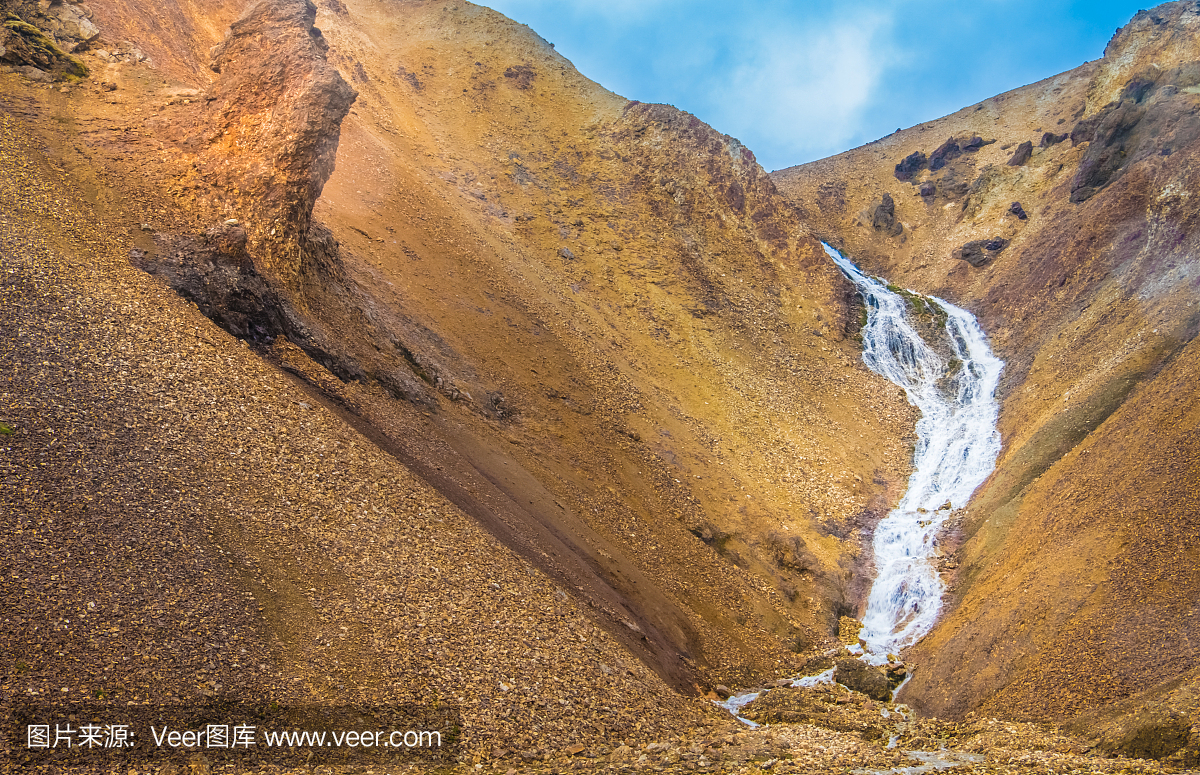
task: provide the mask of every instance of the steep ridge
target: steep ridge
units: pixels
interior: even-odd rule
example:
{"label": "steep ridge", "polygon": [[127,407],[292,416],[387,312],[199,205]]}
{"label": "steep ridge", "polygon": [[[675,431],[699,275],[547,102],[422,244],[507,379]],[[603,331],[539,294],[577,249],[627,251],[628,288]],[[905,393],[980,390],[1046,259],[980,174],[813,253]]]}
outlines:
{"label": "steep ridge", "polygon": [[[346,422],[341,408],[319,406],[303,386],[203,317],[196,308],[129,263],[214,262],[210,280],[225,289],[254,274],[246,238],[221,222],[198,238],[191,224],[211,214],[187,209],[201,197],[159,184],[204,155],[161,154],[167,144],[136,115],[145,111],[159,128],[165,113],[186,121],[209,103],[141,64],[107,71],[119,83],[116,96],[99,85],[46,89],[9,72],[1,75],[0,221],[3,225],[3,508],[3,611],[4,697],[114,702],[198,702],[215,696],[297,703],[378,702],[447,703],[461,713],[465,742],[472,755],[540,757],[569,744],[662,735],[715,711],[688,703],[595,622],[585,603],[503,546],[478,523]],[[312,43],[312,6],[283,0],[255,4],[238,24],[225,52],[264,19],[276,19],[272,33],[294,43],[271,60],[321,74],[324,52]],[[347,95],[334,72],[285,93],[311,108],[313,94]],[[264,218],[272,201],[260,196],[252,212]],[[263,293],[287,293],[286,284],[263,282]],[[287,266],[263,260],[265,272]],[[286,99],[273,109],[287,119]]]}
{"label": "steep ridge", "polygon": [[999,427],[1004,445],[996,471],[960,517],[949,613],[910,656],[921,665],[907,690],[909,701],[930,712],[955,718],[974,711],[1024,718],[1066,719],[1185,673],[1199,664],[1197,543],[1195,342],[1200,321],[1196,178],[1200,8],[1182,1],[1140,13],[1111,40],[1103,59],[826,160],[773,173],[776,182],[804,212],[804,223],[867,267],[904,286],[950,299],[976,313],[1005,364]]}
{"label": "steep ridge", "polygon": [[[853,597],[862,531],[896,493],[904,461],[898,424],[909,415],[894,393],[862,371],[845,331],[853,322],[840,280],[744,147],[670,107],[630,104],[581,77],[539,37],[488,10],[462,4],[411,4],[402,15],[367,2],[322,17],[333,57],[360,89],[358,105],[346,124],[339,166],[317,211],[354,255],[354,280],[390,308],[404,311],[386,327],[437,390],[437,402],[466,410],[450,444],[513,500],[515,486],[547,490],[518,520],[568,532],[570,544],[636,612],[673,644],[665,660],[724,661],[724,670],[770,665],[833,631],[843,598]],[[829,454],[822,428],[867,439],[881,426],[892,449],[847,448],[821,464],[804,463]],[[865,413],[824,368],[825,359],[872,397]],[[765,598],[747,581],[764,576],[775,589]],[[511,465],[529,471],[534,478],[518,485]],[[726,673],[725,681],[748,681],[751,674]],[[453,302],[442,278],[455,278]],[[431,392],[415,379],[411,394]]]}
{"label": "steep ridge", "polygon": [[[5,74],[5,105],[15,128],[32,138],[10,156],[19,169],[39,143],[51,148],[98,223],[125,222],[104,248],[157,276],[254,351],[205,326],[197,336],[217,342],[231,374],[252,373],[307,412],[318,403],[321,429],[299,433],[305,415],[269,420],[275,401],[228,381],[239,408],[207,421],[185,409],[196,401],[185,386],[164,386],[164,446],[200,434],[203,445],[168,468],[174,490],[207,494],[187,510],[200,533],[187,539],[253,570],[226,575],[277,674],[298,677],[296,691],[331,698],[353,686],[378,699],[399,691],[459,699],[473,745],[532,746],[550,740],[648,735],[678,724],[685,707],[676,696],[648,706],[668,685],[687,693],[790,673],[836,630],[870,576],[864,546],[873,524],[899,496],[906,472],[912,414],[898,390],[864,369],[859,358],[853,295],[746,148],[674,108],[627,103],[581,77],[537,35],[487,10],[459,3],[313,5],[299,0],[249,3],[221,43],[209,36],[228,9],[176,5],[163,17],[100,0],[92,17],[156,53],[150,60],[79,48],[94,80],[50,89]],[[129,276],[117,260],[77,293],[96,298],[162,286]],[[138,380],[177,360],[168,334],[119,346],[145,353]],[[154,293],[155,327],[197,329],[194,311]],[[37,466],[22,470],[36,494],[12,514],[64,510],[61,492],[39,487]],[[561,712],[535,722],[566,662],[579,662]],[[350,549],[375,513],[404,534],[373,536],[386,553]],[[338,576],[371,601],[366,612],[323,598]],[[363,437],[394,461],[362,474],[353,454]],[[88,387],[106,378],[80,366],[81,386],[53,435],[70,425]],[[18,429],[35,428],[36,399],[31,395],[10,412]],[[47,260],[38,265],[69,289],[77,265]],[[414,583],[428,592],[418,613],[402,601]],[[516,686],[525,710],[493,714]],[[562,641],[605,652],[600,661],[555,645]],[[131,424],[148,408],[134,395],[123,409]],[[343,644],[329,634],[334,618],[357,635]],[[220,382],[222,367],[203,359],[191,367]],[[21,630],[12,643],[36,651],[34,630]],[[52,211],[22,215],[33,234]],[[463,628],[492,605],[492,625]],[[75,234],[62,248],[76,258],[86,252]],[[506,549],[482,539],[469,524],[483,525]],[[423,542],[436,547],[434,563],[417,559]],[[253,352],[281,370],[264,377]],[[389,609],[410,611],[403,627],[386,616]],[[53,681],[53,667],[38,661],[39,681]],[[84,328],[79,352],[96,345]],[[622,697],[616,711],[597,698]]]}

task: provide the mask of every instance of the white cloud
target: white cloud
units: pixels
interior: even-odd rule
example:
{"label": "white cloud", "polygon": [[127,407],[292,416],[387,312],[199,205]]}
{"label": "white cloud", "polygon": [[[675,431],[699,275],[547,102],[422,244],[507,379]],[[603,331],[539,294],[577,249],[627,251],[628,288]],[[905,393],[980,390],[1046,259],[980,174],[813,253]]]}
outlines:
{"label": "white cloud", "polygon": [[[893,52],[887,41],[890,23],[886,16],[859,13],[852,19],[834,19],[802,29],[759,31],[752,40],[750,50],[740,56],[726,80],[712,92],[707,119],[718,129],[746,141],[763,159],[765,166],[786,166],[812,157],[812,150],[833,151],[844,149],[860,130],[863,113],[878,95]],[[780,156],[790,151],[795,154],[790,161]]]}

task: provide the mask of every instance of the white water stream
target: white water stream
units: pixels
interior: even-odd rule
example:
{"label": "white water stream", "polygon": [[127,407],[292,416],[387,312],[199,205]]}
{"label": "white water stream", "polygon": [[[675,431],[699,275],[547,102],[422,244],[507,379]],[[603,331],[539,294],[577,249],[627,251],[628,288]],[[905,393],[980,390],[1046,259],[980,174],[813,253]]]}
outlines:
{"label": "white water stream", "polygon": [[860,635],[868,648],[863,660],[878,664],[916,642],[934,626],[945,588],[934,565],[936,536],[952,510],[965,506],[973,492],[991,473],[1001,446],[996,424],[998,408],[994,395],[1004,363],[991,353],[983,331],[971,314],[940,299],[925,297],[946,312],[946,347],[954,356],[949,362],[921,338],[910,322],[906,300],[877,279],[866,276],[828,244],[824,250],[855,285],[867,303],[868,319],[862,331],[864,363],[871,369],[900,386],[922,415],[915,426],[918,437],[908,489],[899,504],[877,525],[873,545],[877,576],[871,589]]}
{"label": "white water stream", "polygon": [[[864,363],[872,370],[900,386],[921,415],[916,425],[917,441],[908,488],[900,503],[877,526],[873,542],[876,578],[871,589],[860,635],[867,649],[851,646],[847,649],[869,664],[885,664],[892,655],[914,644],[934,626],[945,587],[934,565],[937,535],[953,510],[965,506],[973,492],[991,473],[1002,444],[996,426],[998,407],[994,395],[1004,363],[990,352],[984,333],[971,313],[934,297],[922,297],[928,313],[943,312],[946,320],[941,342],[927,343],[912,325],[908,301],[878,279],[866,276],[836,250],[825,244],[825,250],[866,300],[868,318],[862,330]],[[891,771],[917,773],[961,765],[965,760],[940,758],[938,753],[909,752],[929,758],[922,766],[896,769]],[[718,703],[749,726],[758,726],[739,715],[741,709],[759,696],[761,691],[736,694]],[[817,675],[797,678],[790,683],[796,688],[835,682],[835,668]]]}

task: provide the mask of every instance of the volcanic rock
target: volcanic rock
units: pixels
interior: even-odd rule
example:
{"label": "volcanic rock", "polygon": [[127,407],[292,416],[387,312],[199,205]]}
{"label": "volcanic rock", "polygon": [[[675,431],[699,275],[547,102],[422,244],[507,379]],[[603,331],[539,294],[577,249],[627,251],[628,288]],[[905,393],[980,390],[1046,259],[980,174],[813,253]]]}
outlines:
{"label": "volcanic rock", "polygon": [[884,193],[879,203],[872,208],[872,227],[876,230],[891,236],[897,236],[903,232],[903,225],[895,219],[895,205],[894,201],[889,193]]}
{"label": "volcanic rock", "polygon": [[897,180],[904,181],[911,181],[927,164],[928,160],[923,152],[919,151],[915,151],[896,165],[894,173]]}
{"label": "volcanic rock", "polygon": [[1025,141],[1020,144],[1007,162],[1008,166],[1023,166],[1028,162],[1032,155],[1033,146],[1032,141]]}
{"label": "volcanic rock", "polygon": [[941,169],[953,160],[961,155],[963,151],[955,137],[950,137],[929,156],[929,167],[931,171],[936,171]]}
{"label": "volcanic rock", "polygon": [[1010,242],[1006,239],[997,237],[985,240],[975,240],[964,244],[958,251],[958,257],[976,267],[983,266],[1007,247]]}

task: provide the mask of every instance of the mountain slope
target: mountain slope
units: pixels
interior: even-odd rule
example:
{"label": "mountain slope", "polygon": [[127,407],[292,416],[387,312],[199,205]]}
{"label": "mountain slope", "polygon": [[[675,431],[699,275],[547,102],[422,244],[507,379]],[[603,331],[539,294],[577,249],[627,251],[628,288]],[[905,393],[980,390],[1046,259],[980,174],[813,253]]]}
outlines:
{"label": "mountain slope", "polygon": [[1003,451],[997,469],[962,517],[948,613],[911,657],[922,665],[908,690],[910,700],[932,713],[957,717],[971,710],[1029,718],[1063,720],[1197,667],[1197,533],[1195,405],[1195,336],[1200,323],[1196,217],[1197,92],[1200,16],[1195,3],[1170,3],[1139,14],[1113,38],[1102,59],[823,161],[773,174],[816,233],[893,282],[947,298],[976,312],[1006,365],[1001,387]]}
{"label": "mountain slope", "polygon": [[[245,630],[221,629],[182,599],[188,575],[162,577],[183,617],[217,627],[209,643],[254,642],[263,674],[243,686],[215,661],[205,691],[278,692],[297,698],[455,697],[474,751],[653,735],[714,712],[681,699],[723,682],[740,686],[790,673],[833,634],[870,573],[863,541],[902,487],[912,414],[898,392],[859,363],[854,298],[746,148],[671,107],[630,104],[581,77],[538,36],[492,12],[462,3],[330,3],[272,0],[237,9],[174,4],[161,15],[105,0],[88,8],[102,36],[74,49],[92,77],[48,88],[17,73],[4,73],[3,107],[20,142],[6,156],[12,170],[25,169],[43,144],[66,177],[49,200],[78,189],[71,228],[56,259],[16,246],[26,273],[50,266],[63,293],[113,302],[127,295],[154,311],[142,322],[131,303],[113,318],[121,335],[81,324],[79,349],[118,347],[134,384],[176,373],[158,392],[126,394],[116,415],[135,428],[153,416],[163,466],[143,473],[150,502],[117,496],[111,509],[152,523],[161,512],[186,538],[147,537],[138,573],[155,573],[170,545],[229,561],[218,574]],[[31,456],[15,469],[21,486],[6,490],[14,516],[72,512],[74,488],[46,487],[46,473],[28,460],[87,414],[89,391],[107,391],[111,374],[71,359],[75,382],[55,387],[65,412],[37,438],[40,393],[11,393],[4,412]],[[138,655],[171,630],[160,618],[128,620],[120,602],[67,639],[73,651],[117,626]],[[9,633],[14,659],[37,670],[20,681],[42,691],[61,675],[42,657],[34,621]],[[86,232],[104,233],[102,271],[83,285]],[[13,305],[5,326],[19,333],[45,313],[33,305]],[[62,212],[20,210],[22,230],[35,235]],[[180,356],[178,338],[217,347],[218,360]],[[195,697],[183,651],[172,696]],[[41,565],[29,580],[50,591],[57,576]],[[36,3],[9,7],[49,27]],[[120,689],[139,697],[155,683],[152,675]],[[105,449],[101,431],[85,430],[80,443]],[[88,671],[63,682],[93,692]],[[20,343],[20,361],[34,369],[36,350]]]}

